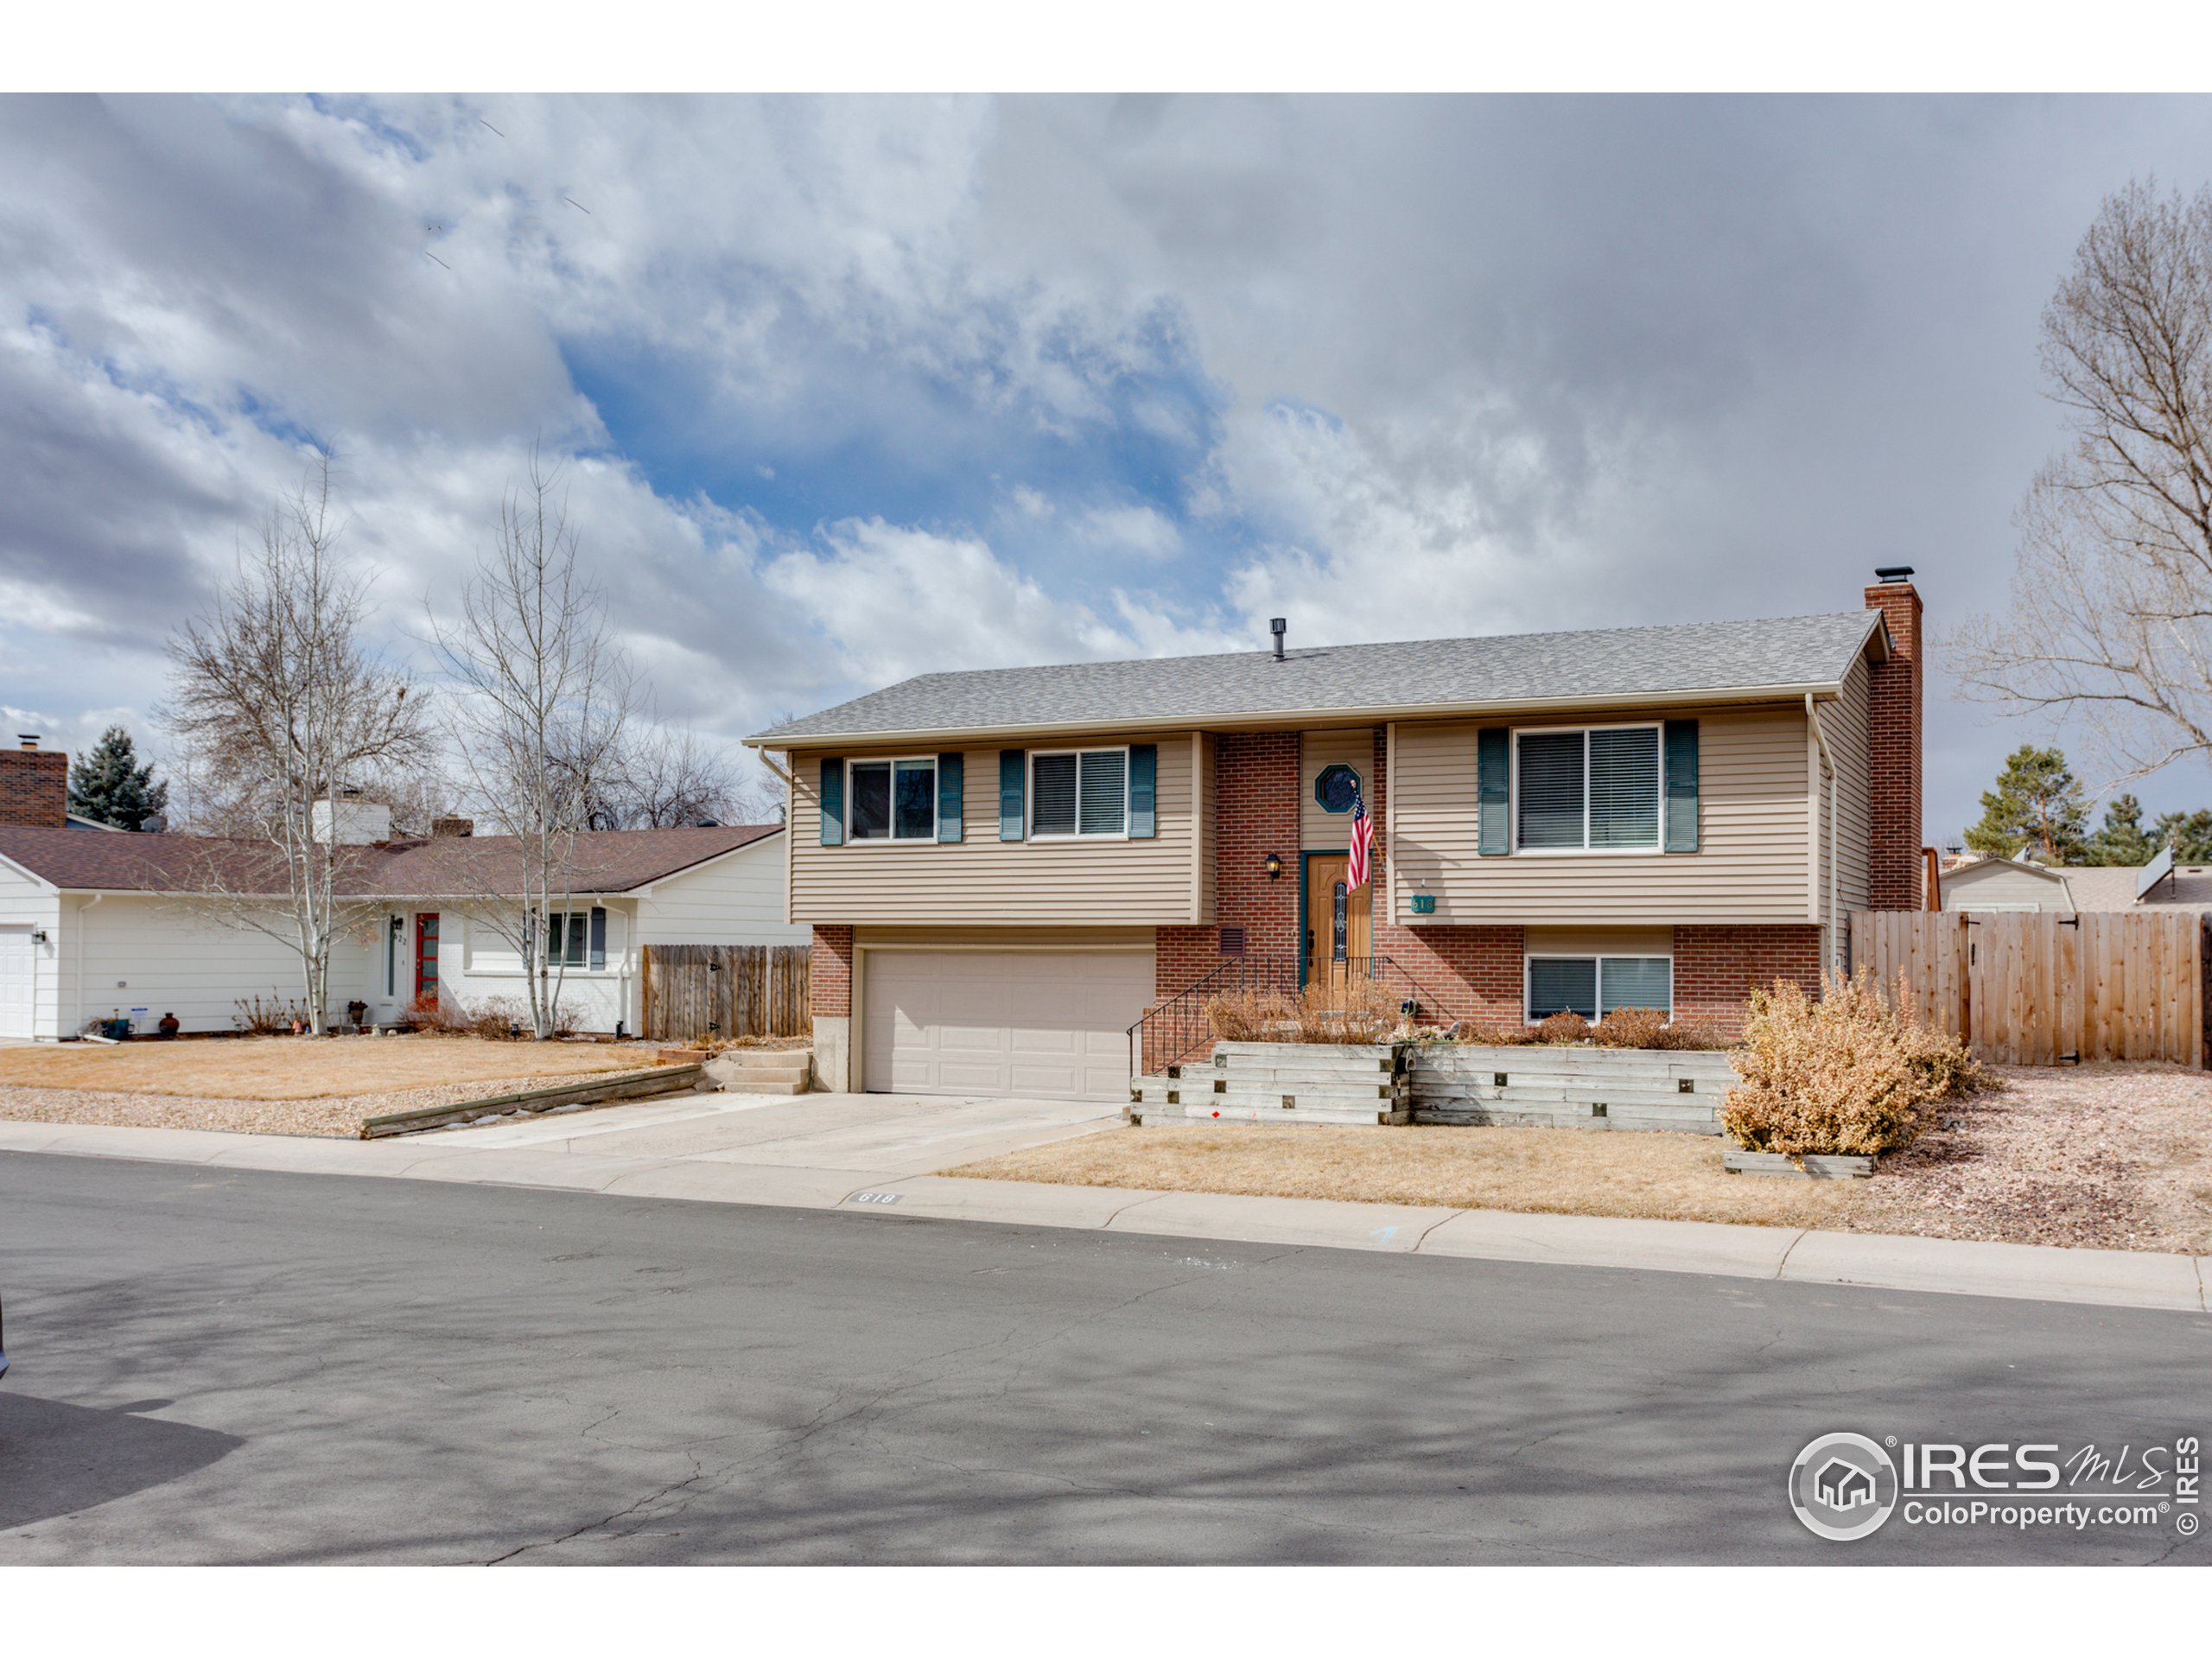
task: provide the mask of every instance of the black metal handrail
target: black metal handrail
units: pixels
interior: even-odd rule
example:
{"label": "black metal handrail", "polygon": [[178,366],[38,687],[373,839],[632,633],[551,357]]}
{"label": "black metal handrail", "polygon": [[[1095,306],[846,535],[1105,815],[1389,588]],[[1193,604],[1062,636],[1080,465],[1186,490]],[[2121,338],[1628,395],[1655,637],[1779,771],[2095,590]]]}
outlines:
{"label": "black metal handrail", "polygon": [[[1295,995],[1306,988],[1307,961],[1299,957],[1246,957],[1225,959],[1205,975],[1146,1013],[1127,1030],[1131,1077],[1147,1075],[1180,1062],[1212,1042],[1213,1035],[1206,1011],[1207,1004],[1217,997],[1253,991],[1276,991]],[[1325,976],[1312,982],[1325,984],[1336,980],[1388,980],[1395,968],[1389,957],[1376,957],[1325,959],[1313,964]]]}

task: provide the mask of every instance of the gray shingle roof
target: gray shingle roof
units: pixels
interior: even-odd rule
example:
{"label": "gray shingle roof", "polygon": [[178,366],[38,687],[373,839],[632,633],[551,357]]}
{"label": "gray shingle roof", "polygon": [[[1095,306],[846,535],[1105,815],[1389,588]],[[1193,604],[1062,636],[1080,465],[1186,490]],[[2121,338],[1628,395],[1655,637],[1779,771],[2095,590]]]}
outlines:
{"label": "gray shingle roof", "polygon": [[1805,617],[1294,649],[1280,663],[1266,652],[925,674],[754,735],[747,741],[771,747],[817,739],[1007,732],[1034,728],[1178,725],[1255,718],[1708,696],[1718,697],[1776,687],[1815,689],[1839,684],[1880,616],[1862,610]]}

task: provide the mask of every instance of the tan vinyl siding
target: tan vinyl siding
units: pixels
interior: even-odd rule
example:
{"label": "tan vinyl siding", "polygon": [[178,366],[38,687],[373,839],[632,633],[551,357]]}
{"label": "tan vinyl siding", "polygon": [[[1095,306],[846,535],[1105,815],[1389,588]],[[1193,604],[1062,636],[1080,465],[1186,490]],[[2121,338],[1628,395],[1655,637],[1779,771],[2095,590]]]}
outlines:
{"label": "tan vinyl siding", "polygon": [[1300,849],[1306,851],[1342,851],[1349,848],[1351,815],[1329,813],[1315,798],[1315,782],[1325,767],[1338,764],[1351,766],[1360,778],[1363,791],[1372,791],[1373,749],[1371,727],[1302,733],[1300,783]]}
{"label": "tan vinyl siding", "polygon": [[[1399,923],[1614,925],[1805,921],[1811,904],[1806,722],[1802,704],[1686,712],[1700,719],[1700,852],[1479,855],[1476,817],[1476,734],[1484,721],[1400,722],[1390,785],[1394,902]],[[1438,899],[1433,916],[1411,915],[1411,896],[1424,890]],[[1605,724],[1599,717],[1520,722],[1520,726]]]}
{"label": "tan vinyl siding", "polygon": [[[1002,842],[999,838],[999,747],[963,748],[963,838],[959,843],[883,842],[825,847],[819,843],[821,750],[793,753],[792,918],[797,923],[1131,925],[1185,925],[1193,921],[1194,847],[1190,734],[1135,734],[1111,742],[1157,742],[1157,834],[1154,838]],[[836,751],[848,760],[913,756],[928,751],[910,747]]]}
{"label": "tan vinyl siding", "polygon": [[[1837,875],[1843,919],[1869,904],[1871,874],[1871,789],[1869,666],[1863,655],[1853,663],[1837,701],[1819,705],[1822,728],[1839,773],[1836,835]],[[1821,900],[1822,918],[1827,920],[1827,899],[1825,868]]]}
{"label": "tan vinyl siding", "polygon": [[2070,914],[2074,908],[2064,879],[2002,861],[1992,861],[1968,866],[1946,875],[1941,881],[1942,908],[1947,912],[1984,910],[2043,910]]}
{"label": "tan vinyl siding", "polygon": [[1192,919],[1198,924],[1210,924],[1217,919],[1219,827],[1216,773],[1216,741],[1212,734],[1193,734],[1196,756],[1197,787],[1200,806],[1197,817],[1199,842],[1197,868],[1198,908]]}

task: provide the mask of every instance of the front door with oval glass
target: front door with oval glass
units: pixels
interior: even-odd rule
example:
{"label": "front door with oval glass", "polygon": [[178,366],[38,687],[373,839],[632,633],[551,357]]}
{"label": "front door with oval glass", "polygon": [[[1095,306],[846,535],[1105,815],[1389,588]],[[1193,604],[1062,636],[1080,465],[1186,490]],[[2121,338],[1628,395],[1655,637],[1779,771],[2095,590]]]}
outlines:
{"label": "front door with oval glass", "polygon": [[1355,890],[1349,887],[1349,856],[1345,854],[1313,854],[1306,858],[1306,917],[1304,982],[1340,984],[1351,974],[1367,975],[1371,957],[1371,882]]}

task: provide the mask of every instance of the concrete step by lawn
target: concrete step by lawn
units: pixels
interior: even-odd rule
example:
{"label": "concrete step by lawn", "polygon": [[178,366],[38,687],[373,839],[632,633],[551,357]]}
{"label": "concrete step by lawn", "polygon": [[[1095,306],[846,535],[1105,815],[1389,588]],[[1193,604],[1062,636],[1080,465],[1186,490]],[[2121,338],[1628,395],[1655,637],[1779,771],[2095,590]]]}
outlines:
{"label": "concrete step by lawn", "polygon": [[734,1049],[720,1052],[707,1064],[708,1073],[728,1092],[797,1096],[809,1092],[812,1086],[812,1052],[810,1049]]}

